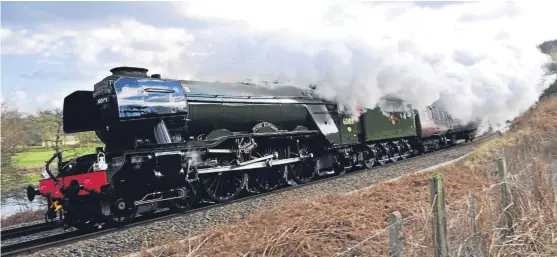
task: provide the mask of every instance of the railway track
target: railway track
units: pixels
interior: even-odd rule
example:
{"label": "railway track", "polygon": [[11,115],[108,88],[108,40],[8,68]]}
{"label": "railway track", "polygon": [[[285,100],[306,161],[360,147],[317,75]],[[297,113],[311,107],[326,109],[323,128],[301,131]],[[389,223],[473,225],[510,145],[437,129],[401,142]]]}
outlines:
{"label": "railway track", "polygon": [[41,223],[10,229],[2,230],[0,233],[2,241],[10,239],[15,238],[21,237],[46,231],[62,227],[62,225],[60,221],[54,221],[56,222],[46,223]]}
{"label": "railway track", "polygon": [[[286,185],[270,192],[256,194],[246,193],[237,199],[226,203],[203,203],[198,207],[183,213],[176,213],[168,211],[161,211],[156,213],[148,218],[141,216],[137,217],[129,224],[118,227],[105,227],[97,231],[91,232],[87,232],[75,230],[15,243],[6,245],[2,244],[1,250],[2,256],[13,256],[21,254],[31,254],[36,251],[54,246],[60,246],[87,239],[96,237],[114,232],[118,230],[122,230],[172,218],[181,215],[188,215],[214,208],[259,198],[271,194],[302,188],[311,185],[322,183],[344,177],[352,176],[360,173],[368,171],[368,169],[361,169],[340,175],[322,177],[310,183],[292,186]],[[462,143],[455,146],[443,148],[431,154],[439,153],[471,144],[481,142],[497,134],[491,134],[478,137],[474,142]],[[32,228],[16,228],[11,234],[7,234],[11,239],[27,235],[24,231],[33,231]],[[390,166],[429,156],[429,154],[425,154],[412,157],[404,160],[400,160],[394,163],[389,163],[383,166]],[[2,231],[2,242],[4,239],[4,231]],[[37,229],[35,233],[42,232]],[[44,227],[42,231],[47,231]],[[32,225],[39,227],[38,225]],[[15,231],[20,230],[20,232]]]}

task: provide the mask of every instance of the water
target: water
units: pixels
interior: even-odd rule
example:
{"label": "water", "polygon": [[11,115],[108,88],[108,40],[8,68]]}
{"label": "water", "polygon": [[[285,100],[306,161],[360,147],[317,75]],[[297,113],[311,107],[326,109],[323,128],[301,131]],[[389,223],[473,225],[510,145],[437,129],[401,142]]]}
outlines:
{"label": "water", "polygon": [[25,190],[19,190],[19,191],[3,193],[0,198],[1,208],[1,217],[4,218],[18,212],[38,210],[39,209],[45,209],[46,205],[45,199],[40,196],[36,196],[33,202],[30,202],[27,198]]}

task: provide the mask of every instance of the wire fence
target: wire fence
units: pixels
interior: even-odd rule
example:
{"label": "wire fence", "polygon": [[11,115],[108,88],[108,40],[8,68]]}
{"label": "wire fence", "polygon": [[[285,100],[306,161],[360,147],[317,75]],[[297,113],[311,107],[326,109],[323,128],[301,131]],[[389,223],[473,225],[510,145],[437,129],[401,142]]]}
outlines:
{"label": "wire fence", "polygon": [[[374,241],[381,236],[388,237],[388,256],[394,257],[407,256],[421,256],[432,255],[436,257],[455,256],[483,256],[485,252],[501,252],[502,247],[525,246],[523,236],[519,234],[519,222],[523,222],[532,210],[516,206],[536,206],[532,202],[536,197],[536,191],[550,192],[544,196],[543,200],[550,204],[549,208],[557,211],[557,161],[549,163],[545,172],[537,173],[535,165],[526,165],[513,174],[508,174],[505,158],[500,158],[498,164],[497,177],[499,181],[482,190],[453,201],[449,204],[445,204],[444,197],[445,192],[442,186],[442,174],[434,174],[430,180],[430,203],[428,211],[400,219],[400,213],[396,211],[392,213],[387,226],[379,230],[343,251],[334,256],[366,256],[361,249],[367,242]],[[441,187],[434,191],[436,175],[441,182]],[[544,182],[547,187],[541,190]],[[523,217],[519,221],[516,217]]]}

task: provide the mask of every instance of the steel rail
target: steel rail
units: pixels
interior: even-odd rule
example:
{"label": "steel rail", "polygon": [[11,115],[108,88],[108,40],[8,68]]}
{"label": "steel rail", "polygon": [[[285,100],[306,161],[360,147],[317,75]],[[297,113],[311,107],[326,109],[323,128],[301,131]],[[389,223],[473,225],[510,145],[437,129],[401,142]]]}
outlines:
{"label": "steel rail", "polygon": [[243,197],[224,203],[213,203],[186,211],[177,213],[168,211],[162,211],[157,213],[149,218],[136,217],[137,221],[124,225],[116,227],[106,227],[94,232],[72,231],[45,237],[12,244],[1,247],[2,256],[13,256],[19,254],[29,254],[53,246],[60,246],[83,240],[92,238],[118,231],[121,231],[135,227],[159,221],[167,220],[175,217],[192,214],[209,210],[214,208],[221,207],[259,198],[269,195],[298,189],[346,177],[353,176],[360,173],[384,167],[388,167],[413,160],[417,160],[428,157],[432,154],[441,153],[449,150],[456,149],[473,144],[479,143],[493,136],[497,135],[497,132],[492,134],[486,135],[477,138],[473,141],[442,148],[438,150],[424,154],[415,156],[369,169],[364,168],[359,170],[348,172],[344,174],[322,177],[308,183],[291,186],[285,185],[281,188],[269,192],[256,194],[250,193]]}
{"label": "steel rail", "polygon": [[15,228],[11,229],[7,229],[0,231],[0,236],[2,241],[5,240],[25,236],[34,234],[45,231],[51,230],[57,228],[62,228],[62,222],[58,220],[48,223],[41,223],[25,226]]}

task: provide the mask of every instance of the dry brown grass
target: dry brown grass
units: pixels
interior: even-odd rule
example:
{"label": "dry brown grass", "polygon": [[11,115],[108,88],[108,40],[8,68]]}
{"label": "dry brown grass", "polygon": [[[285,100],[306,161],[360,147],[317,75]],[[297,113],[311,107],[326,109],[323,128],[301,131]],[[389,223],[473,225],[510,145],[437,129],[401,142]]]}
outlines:
{"label": "dry brown grass", "polygon": [[[444,174],[448,217],[447,222],[451,256],[557,256],[557,202],[554,189],[551,185],[548,164],[557,160],[557,141],[557,97],[542,102],[525,116],[519,118],[516,127],[502,137],[483,144],[477,151],[462,163],[437,170]],[[222,224],[206,230],[195,237],[169,244],[155,252],[143,250],[141,256],[334,256],[352,247],[345,256],[388,256],[388,245],[387,216],[394,211],[400,211],[404,219],[403,232],[406,241],[405,256],[429,256],[433,254],[432,248],[428,180],[432,172],[411,175],[350,194],[324,196],[304,201],[283,203],[277,208],[252,214],[245,219]],[[509,207],[514,221],[513,234],[502,240],[497,239],[502,213],[500,183],[497,179],[495,157],[506,156],[509,174],[508,181],[514,204]],[[475,215],[471,211],[469,199],[472,194],[476,200]],[[477,223],[477,234],[473,229],[472,216]]]}
{"label": "dry brown grass", "polygon": [[18,212],[14,214],[7,217],[1,219],[1,226],[4,227],[13,225],[23,223],[40,220],[44,219],[45,210],[37,210],[35,211],[28,211]]}

